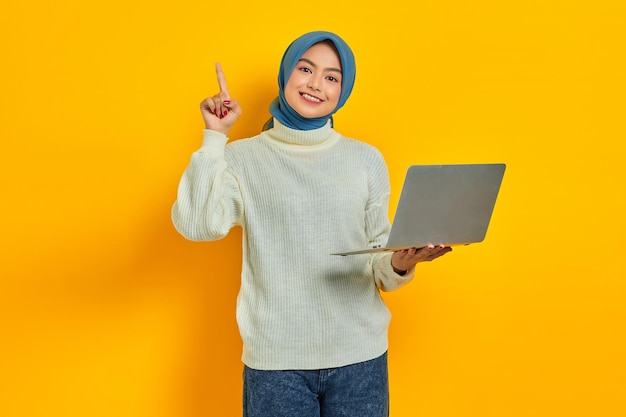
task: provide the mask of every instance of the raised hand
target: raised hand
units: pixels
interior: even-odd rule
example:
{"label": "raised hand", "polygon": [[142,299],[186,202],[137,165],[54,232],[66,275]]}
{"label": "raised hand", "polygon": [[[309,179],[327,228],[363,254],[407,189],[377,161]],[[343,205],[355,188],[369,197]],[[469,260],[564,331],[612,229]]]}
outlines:
{"label": "raised hand", "polygon": [[213,130],[227,135],[234,123],[241,114],[241,108],[236,100],[231,99],[227,86],[225,77],[220,64],[216,62],[216,72],[219,89],[219,93],[213,96],[206,98],[201,102],[200,107],[205,124],[206,129]]}

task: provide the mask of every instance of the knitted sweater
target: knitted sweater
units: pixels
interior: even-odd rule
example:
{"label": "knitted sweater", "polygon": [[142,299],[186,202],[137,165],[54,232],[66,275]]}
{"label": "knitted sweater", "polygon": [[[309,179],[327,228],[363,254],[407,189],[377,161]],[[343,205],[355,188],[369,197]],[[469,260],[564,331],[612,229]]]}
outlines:
{"label": "knitted sweater", "polygon": [[[403,276],[394,273],[388,253],[342,256],[329,255],[336,252],[386,243],[390,227],[388,216],[389,182],[387,167],[381,153],[371,145],[341,136],[328,124],[320,129],[305,131],[289,129],[276,121],[274,128],[252,138],[235,141],[226,145],[227,136],[205,129],[202,147],[194,153],[180,181],[177,200],[173,205],[172,218],[177,231],[190,240],[203,241],[221,239],[235,225],[243,228],[243,260],[240,291],[237,300],[237,321],[244,344],[242,360],[249,367],[262,370],[321,369],[342,366],[372,359],[386,352],[390,314],[379,293],[401,287],[413,278],[413,269]],[[223,266],[215,265],[215,274]]]}

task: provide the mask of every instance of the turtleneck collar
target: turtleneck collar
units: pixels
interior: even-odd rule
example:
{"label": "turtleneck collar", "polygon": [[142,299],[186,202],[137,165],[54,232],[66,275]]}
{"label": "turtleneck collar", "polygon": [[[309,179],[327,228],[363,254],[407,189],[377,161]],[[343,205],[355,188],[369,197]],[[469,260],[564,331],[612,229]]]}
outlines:
{"label": "turtleneck collar", "polygon": [[267,135],[272,139],[286,145],[293,145],[306,147],[309,146],[315,146],[334,143],[339,137],[335,130],[331,127],[331,122],[329,119],[323,127],[311,130],[304,130],[292,129],[282,124],[274,117],[274,127],[264,132]]}

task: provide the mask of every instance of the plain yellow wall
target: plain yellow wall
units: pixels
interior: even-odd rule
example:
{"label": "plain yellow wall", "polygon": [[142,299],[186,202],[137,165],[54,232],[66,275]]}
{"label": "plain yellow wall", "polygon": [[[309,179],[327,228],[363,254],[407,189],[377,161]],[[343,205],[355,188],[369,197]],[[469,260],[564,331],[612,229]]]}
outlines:
{"label": "plain yellow wall", "polygon": [[351,44],[357,57],[357,80],[353,96],[335,118],[338,131],[378,146],[387,158],[392,181],[392,211],[407,166],[416,163],[506,162],[508,169],[486,240],[419,268],[419,277],[408,287],[384,296],[392,312],[390,363],[393,417],[626,416],[626,291],[624,259],[624,143],[626,4],[622,0],[568,1],[460,1],[380,3],[371,1],[297,2],[118,1],[13,2],[0,5],[0,175],[2,198],[2,249],[0,253],[0,416],[42,416],[197,417],[241,415],[241,343],[234,318],[240,259],[240,230],[217,243],[192,243],[178,236],[169,222],[179,177],[201,139],[202,120],[197,107],[202,98],[216,91],[213,62],[222,62],[233,97],[239,98],[245,112],[231,133],[234,138],[253,135],[267,118],[267,106],[276,93],[276,73],[283,50],[293,38],[308,30],[335,30]]}

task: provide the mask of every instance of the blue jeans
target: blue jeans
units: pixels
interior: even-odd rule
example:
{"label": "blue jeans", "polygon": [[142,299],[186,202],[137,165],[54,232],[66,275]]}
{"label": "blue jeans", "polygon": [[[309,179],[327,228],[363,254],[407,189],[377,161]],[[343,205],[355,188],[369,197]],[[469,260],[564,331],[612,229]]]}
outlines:
{"label": "blue jeans", "polygon": [[387,362],[387,352],[381,356],[373,360],[337,368],[317,370],[262,371],[244,367],[243,417],[389,417],[389,396]]}

